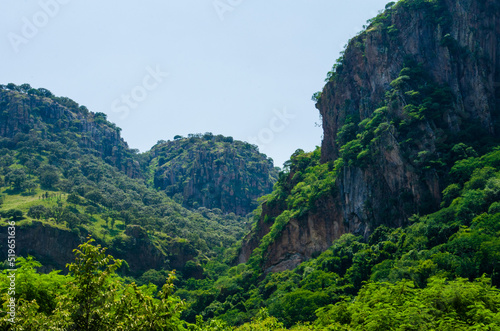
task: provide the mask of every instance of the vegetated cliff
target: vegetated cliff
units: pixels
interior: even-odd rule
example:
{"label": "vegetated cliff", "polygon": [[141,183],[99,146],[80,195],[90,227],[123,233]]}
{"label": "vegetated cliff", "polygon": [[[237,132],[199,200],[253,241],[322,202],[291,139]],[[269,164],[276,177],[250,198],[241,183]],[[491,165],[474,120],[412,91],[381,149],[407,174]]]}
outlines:
{"label": "vegetated cliff", "polygon": [[121,129],[106,120],[106,114],[89,112],[85,106],[80,106],[74,101],[65,97],[56,97],[49,91],[45,89],[26,89],[10,84],[6,86],[0,85],[0,137],[11,138],[15,144],[23,140],[27,143],[31,143],[36,140],[46,140],[63,144],[65,150],[74,147],[85,149],[89,153],[100,157],[108,163],[127,173],[131,177],[141,177],[139,163],[133,159],[134,152],[129,149],[127,144],[120,136]]}
{"label": "vegetated cliff", "polygon": [[273,161],[263,154],[259,153],[257,147],[246,142],[236,141],[231,137],[206,133],[202,135],[191,135],[187,138],[178,138],[173,141],[159,143],[151,149],[150,172],[154,174],[154,186],[165,191],[168,195],[188,208],[196,208],[201,207],[221,209],[225,213],[234,213],[238,215],[246,215],[257,207],[257,199],[263,195],[271,192],[277,176],[277,171],[273,165]]}
{"label": "vegetated cliff", "polygon": [[385,12],[370,20],[367,28],[350,41],[345,51],[328,76],[324,90],[314,96],[323,121],[324,136],[319,157],[319,151],[309,154],[298,151],[291,158],[289,172],[281,175],[275,190],[265,204],[273,204],[273,213],[261,213],[254,231],[245,238],[238,262],[252,261],[251,252],[261,268],[267,271],[278,271],[291,268],[330,246],[342,233],[350,232],[366,236],[379,225],[403,226],[414,213],[426,214],[439,208],[442,190],[448,185],[446,175],[454,161],[483,153],[497,141],[500,133],[498,118],[500,113],[500,2],[493,0],[437,0],[433,1],[404,0],[387,5]]}

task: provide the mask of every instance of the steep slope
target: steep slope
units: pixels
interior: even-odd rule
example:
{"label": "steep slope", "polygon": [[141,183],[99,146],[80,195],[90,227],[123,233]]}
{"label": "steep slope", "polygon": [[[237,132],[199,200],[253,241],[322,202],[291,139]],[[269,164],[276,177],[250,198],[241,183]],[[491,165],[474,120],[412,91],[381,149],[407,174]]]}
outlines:
{"label": "steep slope", "polygon": [[351,232],[366,237],[379,225],[402,226],[415,213],[425,214],[437,209],[441,200],[441,192],[448,184],[448,172],[454,161],[484,153],[498,141],[499,132],[500,30],[500,5],[497,1],[447,0],[425,1],[407,0],[388,4],[386,11],[369,21],[369,26],[349,42],[345,52],[329,74],[323,91],[314,95],[323,121],[324,137],[320,151],[308,154],[298,151],[291,158],[289,172],[282,174],[274,192],[268,197],[255,229],[244,241],[238,262],[248,261],[253,251],[255,262],[268,272],[288,269],[324,250],[343,233]]}
{"label": "steep slope", "polygon": [[238,215],[246,215],[257,207],[257,199],[263,195],[271,192],[277,176],[277,171],[274,167],[272,160],[257,151],[257,147],[241,141],[234,141],[232,137],[216,136],[210,133],[191,135],[187,138],[177,137],[175,141],[163,142],[155,145],[149,153],[151,158],[150,165],[150,172],[154,174],[154,186],[166,192],[168,196],[177,198],[186,208],[196,208],[201,207],[221,209],[225,213],[233,212]]}

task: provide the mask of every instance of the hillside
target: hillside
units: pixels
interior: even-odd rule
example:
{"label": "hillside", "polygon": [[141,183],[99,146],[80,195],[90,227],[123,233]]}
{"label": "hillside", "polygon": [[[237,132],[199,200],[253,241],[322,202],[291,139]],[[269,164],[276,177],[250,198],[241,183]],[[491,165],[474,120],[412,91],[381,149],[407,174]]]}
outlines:
{"label": "hillside", "polygon": [[[0,89],[0,191],[2,204],[0,210],[5,219],[16,218],[21,233],[17,239],[20,256],[32,255],[42,262],[45,270],[63,269],[73,256],[72,251],[90,234],[100,243],[109,247],[114,255],[127,261],[130,273],[138,277],[149,269],[182,270],[186,276],[201,275],[201,262],[215,257],[223,259],[222,249],[231,247],[247,230],[247,219],[234,214],[237,210],[235,205],[227,206],[224,211],[191,205],[190,211],[168,197],[163,191],[157,191],[146,182],[149,158],[152,153],[140,154],[130,148],[120,136],[120,129],[106,120],[106,114],[92,113],[69,98],[56,97],[48,90],[10,84]],[[244,155],[250,159],[238,159],[239,165],[247,167],[256,151]],[[226,145],[227,149],[219,153],[219,157],[228,159],[232,157],[231,147]],[[256,195],[265,194],[261,185],[251,191]],[[272,165],[266,158],[262,158],[272,170]],[[272,185],[268,176],[267,193]],[[198,146],[192,145],[190,150],[193,154]],[[4,238],[7,232],[1,232],[0,238]],[[249,198],[246,204],[256,203]],[[235,147],[242,143],[234,142]]]}
{"label": "hillside", "polygon": [[11,148],[21,144],[29,148],[47,149],[69,153],[75,150],[98,156],[107,163],[126,173],[131,177],[140,177],[138,163],[132,157],[135,151],[128,148],[127,144],[120,136],[121,129],[107,121],[105,113],[92,113],[85,107],[66,97],[56,97],[48,90],[42,88],[34,89],[28,84],[17,86],[13,84],[8,84],[0,89],[0,134],[3,148]]}
{"label": "hillside", "polygon": [[278,172],[273,166],[272,160],[259,153],[257,147],[245,142],[235,141],[231,138],[207,133],[203,135],[191,135],[187,138],[178,137],[174,141],[160,143],[154,146],[148,153],[151,159],[148,171],[153,174],[154,187],[164,191],[170,197],[175,198],[187,208],[194,208],[201,207],[221,209],[225,213],[233,212],[238,215],[246,215],[254,210],[257,206],[257,198],[272,191]]}
{"label": "hillside", "polygon": [[[279,177],[272,193],[262,198],[263,204],[256,210],[252,230],[243,241],[236,267],[195,291],[181,291],[179,295],[194,302],[185,316],[215,317],[235,326],[253,319],[246,327],[292,327],[298,330],[321,330],[498,329],[500,313],[498,224],[500,220],[497,184],[500,177],[498,84],[500,56],[500,6],[496,1],[444,0],[430,1],[405,0],[388,4],[385,11],[369,21],[367,27],[349,42],[344,53],[328,74],[324,89],[312,96],[323,118],[324,137],[321,148],[311,152],[296,151]],[[261,315],[264,306],[268,315]]]}

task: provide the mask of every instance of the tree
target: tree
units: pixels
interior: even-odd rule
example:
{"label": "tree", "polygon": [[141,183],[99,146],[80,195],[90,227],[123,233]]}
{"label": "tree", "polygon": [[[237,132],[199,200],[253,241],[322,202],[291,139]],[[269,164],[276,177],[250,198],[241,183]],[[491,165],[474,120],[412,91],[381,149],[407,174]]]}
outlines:
{"label": "tree", "polygon": [[122,264],[122,260],[118,260],[109,255],[104,254],[106,250],[99,245],[95,246],[91,244],[95,241],[89,238],[88,242],[79,245],[79,249],[74,250],[75,254],[75,261],[67,266],[74,280],[70,285],[71,289],[70,299],[68,308],[71,314],[71,318],[76,329],[81,330],[97,330],[106,329],[109,322],[107,312],[103,309],[110,300],[111,302],[116,290],[109,283],[111,277]]}
{"label": "tree", "polygon": [[174,287],[173,282],[175,278],[174,273],[170,274],[158,295],[158,299],[154,298],[153,293],[156,287],[139,287],[134,283],[126,285],[121,278],[116,277],[116,272],[121,266],[123,261],[106,254],[106,249],[98,245],[93,245],[94,240],[89,238],[87,242],[82,244],[75,251],[75,262],[68,264],[69,271],[74,280],[68,284],[68,294],[62,298],[55,314],[61,316],[70,316],[69,329],[84,330],[185,330],[180,315],[184,307],[184,302],[177,297],[172,295]]}
{"label": "tree", "polygon": [[18,91],[19,89],[17,85],[13,83],[8,83],[6,87],[8,89],[12,91]]}
{"label": "tree", "polygon": [[49,189],[54,187],[59,181],[59,176],[56,171],[53,167],[44,167],[44,168],[40,173],[40,182],[43,188],[45,188]]}
{"label": "tree", "polygon": [[30,194],[34,193],[35,188],[36,190],[37,184],[35,182],[31,180],[26,180],[28,181],[25,181],[22,187],[23,189],[27,189],[29,194]]}
{"label": "tree", "polygon": [[21,210],[15,209],[11,209],[6,211],[1,212],[1,216],[15,221],[23,218],[23,213]]}
{"label": "tree", "polygon": [[21,92],[27,93],[28,91],[32,89],[32,87],[30,86],[31,85],[26,83],[19,86]]}
{"label": "tree", "polygon": [[43,88],[39,88],[38,91],[40,95],[44,97],[48,97],[49,98],[54,96],[51,91],[50,91],[47,89]]}
{"label": "tree", "polygon": [[12,170],[6,174],[5,179],[6,183],[11,186],[14,190],[21,190],[23,187],[23,185],[27,179],[26,173],[21,169],[16,168]]}
{"label": "tree", "polygon": [[82,204],[83,202],[81,198],[75,193],[72,193],[68,195],[67,200],[68,203],[77,204]]}
{"label": "tree", "polygon": [[94,191],[91,191],[86,194],[85,193],[85,198],[95,203],[101,203],[103,202],[103,198],[100,192],[96,190],[92,190]]}

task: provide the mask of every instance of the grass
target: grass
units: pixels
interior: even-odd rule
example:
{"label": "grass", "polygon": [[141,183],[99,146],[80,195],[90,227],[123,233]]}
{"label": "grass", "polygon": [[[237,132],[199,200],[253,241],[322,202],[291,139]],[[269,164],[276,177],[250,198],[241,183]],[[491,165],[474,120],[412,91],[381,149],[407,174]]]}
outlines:
{"label": "grass", "polygon": [[[3,203],[0,207],[0,211],[4,211],[12,209],[16,209],[20,210],[24,213],[25,217],[16,223],[17,226],[29,226],[34,220],[64,230],[71,230],[67,227],[65,222],[58,224],[51,219],[32,219],[26,215],[30,208],[37,205],[42,205],[48,208],[55,207],[59,201],[66,205],[70,205],[66,202],[68,194],[57,191],[48,191],[38,188],[34,190],[33,194],[28,195],[17,192],[13,192],[8,188],[4,188],[0,193],[3,197]],[[116,220],[114,227],[112,229],[108,226],[104,217],[102,214],[92,214],[94,221],[85,225],[88,230],[95,238],[110,244],[112,238],[124,232],[125,225],[122,221]],[[85,207],[77,205],[73,205],[80,213],[85,214]],[[0,220],[0,226],[8,226],[7,220]],[[42,196],[47,192],[53,196],[46,198]]]}
{"label": "grass", "polygon": [[18,209],[26,213],[27,213],[30,207],[37,205],[43,205],[49,207],[55,205],[58,199],[65,202],[68,194],[64,193],[56,192],[48,193],[51,194],[57,194],[57,197],[53,196],[46,199],[41,196],[48,191],[37,189],[35,190],[34,194],[30,195],[16,194],[4,194],[10,190],[5,189],[1,192],[3,196],[3,203],[0,208],[0,210]]}

